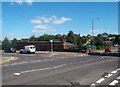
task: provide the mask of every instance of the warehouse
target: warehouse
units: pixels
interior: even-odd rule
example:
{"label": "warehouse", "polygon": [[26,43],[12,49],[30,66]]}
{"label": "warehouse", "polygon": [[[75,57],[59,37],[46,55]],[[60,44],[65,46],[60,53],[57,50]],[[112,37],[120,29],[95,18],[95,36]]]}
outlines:
{"label": "warehouse", "polygon": [[59,51],[72,50],[76,49],[78,48],[74,45],[64,41],[53,41],[52,43],[49,41],[19,41],[18,43],[17,41],[16,48],[19,50],[25,46],[28,45],[35,45],[36,46],[36,50],[39,51],[50,51],[51,49],[51,44],[53,48],[53,51]]}

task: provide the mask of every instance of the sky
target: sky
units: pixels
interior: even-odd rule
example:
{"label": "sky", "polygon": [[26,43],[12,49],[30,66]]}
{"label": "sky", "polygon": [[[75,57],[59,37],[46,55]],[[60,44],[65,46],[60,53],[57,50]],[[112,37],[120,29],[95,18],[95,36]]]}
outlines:
{"label": "sky", "polygon": [[[2,5],[2,22],[1,20],[2,26],[2,38],[3,40],[6,36],[7,37],[10,39],[16,38],[19,39],[23,38],[27,38],[33,35],[38,36],[45,34],[54,34],[52,35],[61,34],[66,34],[71,30],[75,33],[82,35],[85,35],[92,34],[91,30],[92,28],[92,18],[94,21],[94,35],[105,32],[112,34],[117,34],[118,32],[118,3],[116,2],[31,2],[22,2],[22,0],[18,0],[15,2],[3,2]],[[99,17],[99,21],[98,19]]]}

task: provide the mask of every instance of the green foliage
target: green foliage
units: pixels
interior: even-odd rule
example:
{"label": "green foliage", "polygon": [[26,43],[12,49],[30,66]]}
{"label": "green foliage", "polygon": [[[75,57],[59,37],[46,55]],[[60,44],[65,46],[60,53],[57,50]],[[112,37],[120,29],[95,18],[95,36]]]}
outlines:
{"label": "green foliage", "polygon": [[36,39],[35,35],[32,36],[28,39],[31,41],[37,41],[37,37]]}
{"label": "green foliage", "polygon": [[15,37],[11,42],[11,46],[15,47],[17,42],[17,39]]}
{"label": "green foliage", "polygon": [[97,46],[96,49],[98,50],[102,50],[106,48],[102,45],[103,46]]}
{"label": "green foliage", "polygon": [[[108,35],[109,36],[107,37],[103,37],[103,34],[99,34],[96,36],[92,36],[88,34],[87,36],[81,36],[80,34],[76,34],[72,31],[70,31],[66,34],[62,34],[64,35],[59,34],[55,35],[44,34],[38,37],[34,37],[36,36],[34,35],[29,38],[29,41],[50,41],[51,39],[54,40],[65,41],[75,45],[80,49],[82,48],[86,49],[85,48],[84,46],[89,45],[95,45],[98,50],[104,49],[105,47],[105,41],[110,41],[112,41],[114,45],[115,44],[119,44],[120,46],[120,35],[110,34],[104,33],[104,35]],[[9,41],[7,37],[2,41],[2,49],[4,49],[10,46],[15,46],[18,40],[15,38],[13,40]],[[110,40],[109,39],[108,37],[111,37],[113,38]],[[94,44],[91,43],[93,42]]]}
{"label": "green foliage", "polygon": [[120,46],[120,35],[116,35],[118,36],[115,36],[114,43],[115,44],[119,44]]}
{"label": "green foliage", "polygon": [[6,49],[6,48],[10,47],[10,42],[8,38],[6,36],[5,38],[2,42],[2,49]]}

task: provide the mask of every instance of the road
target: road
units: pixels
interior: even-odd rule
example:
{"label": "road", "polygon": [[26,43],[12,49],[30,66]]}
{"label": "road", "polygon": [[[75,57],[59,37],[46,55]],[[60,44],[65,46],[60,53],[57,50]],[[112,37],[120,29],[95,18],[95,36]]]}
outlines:
{"label": "road", "polygon": [[[70,82],[74,83],[75,82],[79,83],[81,85],[91,85],[98,84],[97,81],[101,78],[102,78],[102,75],[106,73],[110,73],[113,71],[118,69],[118,57],[100,56],[79,55],[61,55],[42,54],[36,53],[38,54],[23,54],[15,53],[17,54],[12,53],[14,54],[3,54],[3,56],[14,56],[18,58],[17,60],[7,63],[3,64],[2,69],[2,75],[3,85],[70,85]],[[113,73],[115,74],[111,76],[109,80],[101,81],[99,84],[102,85],[107,85],[111,83],[114,79],[115,78],[117,78],[117,73]]]}

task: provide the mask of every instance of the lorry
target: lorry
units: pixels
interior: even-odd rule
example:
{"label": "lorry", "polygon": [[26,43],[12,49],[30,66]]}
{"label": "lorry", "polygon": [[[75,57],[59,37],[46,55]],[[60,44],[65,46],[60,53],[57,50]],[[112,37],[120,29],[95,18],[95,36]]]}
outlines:
{"label": "lorry", "polygon": [[36,51],[36,47],[33,45],[26,45],[28,46],[24,46],[24,48],[20,49],[20,50],[21,55],[23,53],[35,53]]}

